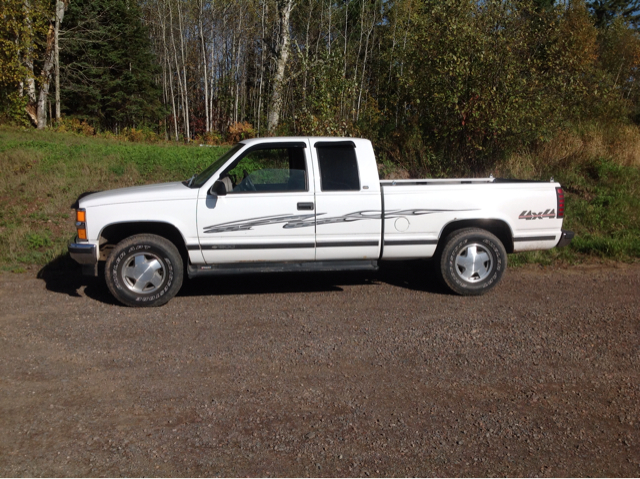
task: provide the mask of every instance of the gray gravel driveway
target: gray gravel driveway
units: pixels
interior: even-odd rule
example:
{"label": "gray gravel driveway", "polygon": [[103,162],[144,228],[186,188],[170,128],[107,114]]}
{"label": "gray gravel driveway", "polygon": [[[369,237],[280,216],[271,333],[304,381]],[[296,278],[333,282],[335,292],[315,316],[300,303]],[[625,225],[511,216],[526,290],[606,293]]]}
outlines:
{"label": "gray gravel driveway", "polygon": [[101,282],[70,273],[0,274],[0,475],[5,476],[634,476],[640,476],[640,264],[543,269],[536,267],[508,271],[502,284],[487,296],[471,298],[450,295],[429,278],[428,265],[370,273],[230,277],[189,282],[168,305],[155,309],[133,309],[116,305]]}

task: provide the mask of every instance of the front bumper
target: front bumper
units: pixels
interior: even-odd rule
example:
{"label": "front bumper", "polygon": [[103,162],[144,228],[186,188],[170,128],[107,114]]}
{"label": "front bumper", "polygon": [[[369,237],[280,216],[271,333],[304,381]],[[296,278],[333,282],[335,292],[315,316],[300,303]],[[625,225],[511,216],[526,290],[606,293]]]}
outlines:
{"label": "front bumper", "polygon": [[97,245],[89,243],[72,243],[68,245],[68,250],[72,259],[74,260],[82,266],[82,271],[84,275],[93,276],[98,276],[98,262]]}
{"label": "front bumper", "polygon": [[72,243],[68,245],[68,249],[71,257],[73,259],[77,262],[82,265],[92,265],[98,263],[97,248],[95,244],[87,243]]}
{"label": "front bumper", "polygon": [[567,246],[572,240],[574,236],[574,232],[570,231],[562,230],[561,238],[556,246],[558,248]]}

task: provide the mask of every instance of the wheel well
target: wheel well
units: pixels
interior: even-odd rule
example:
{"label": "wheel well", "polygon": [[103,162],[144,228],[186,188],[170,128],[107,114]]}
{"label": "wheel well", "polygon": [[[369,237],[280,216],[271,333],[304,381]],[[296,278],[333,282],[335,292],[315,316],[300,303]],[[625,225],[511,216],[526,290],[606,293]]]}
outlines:
{"label": "wheel well", "polygon": [[[445,239],[450,234],[454,231],[466,228],[474,227],[483,229],[495,235],[502,243],[508,253],[513,253],[513,241],[511,231],[507,223],[501,220],[483,219],[476,219],[472,220],[465,220],[455,221],[446,225],[442,231],[439,238],[441,240]],[[438,248],[444,247],[443,241],[439,241]]]}
{"label": "wheel well", "polygon": [[100,260],[106,260],[114,247],[121,241],[131,236],[139,234],[152,234],[163,237],[172,242],[178,249],[183,259],[184,265],[188,264],[188,253],[186,248],[184,239],[178,229],[171,224],[159,222],[137,222],[133,223],[120,223],[109,225],[102,230],[100,237]]}

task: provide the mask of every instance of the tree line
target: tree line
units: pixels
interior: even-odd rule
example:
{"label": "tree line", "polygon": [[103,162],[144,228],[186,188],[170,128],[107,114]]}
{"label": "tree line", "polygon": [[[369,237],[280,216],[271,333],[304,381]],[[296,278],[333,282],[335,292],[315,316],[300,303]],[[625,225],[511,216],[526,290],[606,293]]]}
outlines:
{"label": "tree line", "polygon": [[97,129],[117,132],[130,128],[145,128],[168,140],[218,142],[256,135],[335,135],[371,137],[383,159],[399,162],[413,174],[439,174],[447,170],[481,170],[511,150],[549,140],[559,129],[586,122],[633,122],[639,119],[636,73],[640,59],[638,1],[612,0],[581,1],[525,0],[12,0],[1,0],[0,43],[0,114],[6,120],[30,122],[43,128],[48,118],[72,117],[84,120]]}

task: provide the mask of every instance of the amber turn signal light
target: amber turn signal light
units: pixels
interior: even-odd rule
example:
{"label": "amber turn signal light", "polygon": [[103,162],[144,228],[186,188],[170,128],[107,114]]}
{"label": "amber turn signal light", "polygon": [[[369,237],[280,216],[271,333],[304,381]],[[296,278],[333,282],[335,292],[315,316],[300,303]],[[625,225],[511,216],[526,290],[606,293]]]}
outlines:
{"label": "amber turn signal light", "polygon": [[87,240],[86,221],[86,210],[76,210],[76,219],[77,235],[79,240]]}

